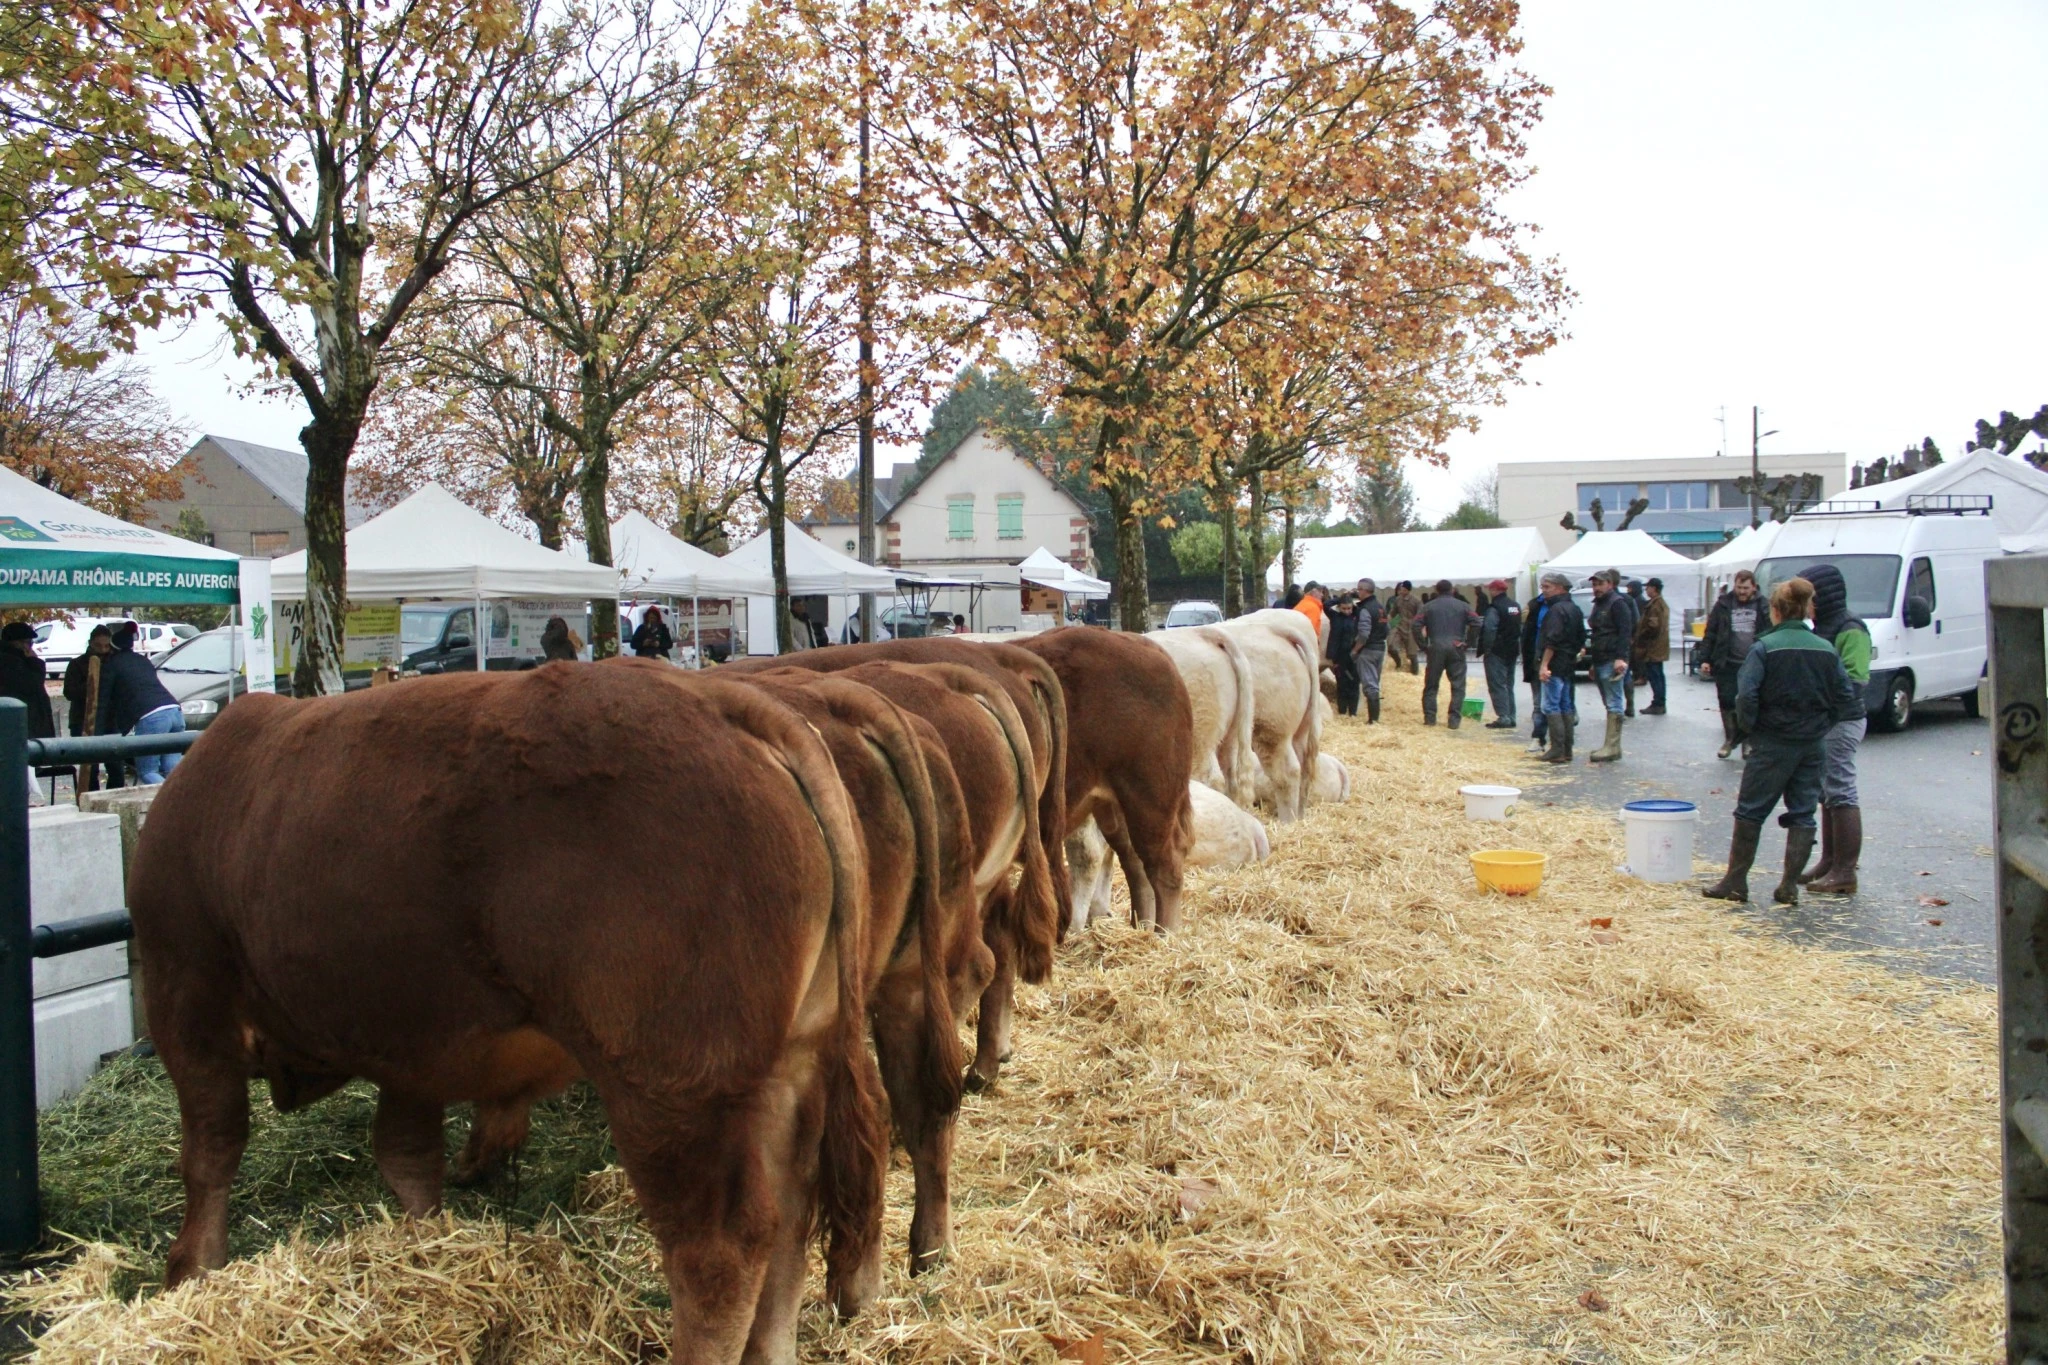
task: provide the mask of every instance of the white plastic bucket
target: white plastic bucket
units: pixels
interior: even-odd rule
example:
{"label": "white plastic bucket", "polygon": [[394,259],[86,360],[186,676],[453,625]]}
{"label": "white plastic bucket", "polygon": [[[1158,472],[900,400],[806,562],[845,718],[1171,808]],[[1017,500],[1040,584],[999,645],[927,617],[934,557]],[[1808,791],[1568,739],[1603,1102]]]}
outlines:
{"label": "white plastic bucket", "polygon": [[1460,791],[1465,800],[1466,818],[1473,821],[1505,822],[1513,813],[1521,791],[1518,787],[1474,784],[1461,787]]}
{"label": "white plastic bucket", "polygon": [[1628,803],[1620,813],[1626,829],[1626,870],[1633,876],[1652,883],[1673,883],[1688,880],[1692,874],[1693,837],[1698,813],[1695,803],[1675,800],[1645,800]]}

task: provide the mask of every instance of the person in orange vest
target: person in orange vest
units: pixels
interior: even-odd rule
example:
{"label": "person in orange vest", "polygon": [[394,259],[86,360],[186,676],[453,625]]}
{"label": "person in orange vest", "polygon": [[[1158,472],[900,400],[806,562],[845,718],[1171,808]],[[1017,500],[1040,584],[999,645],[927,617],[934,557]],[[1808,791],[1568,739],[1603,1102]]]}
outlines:
{"label": "person in orange vest", "polygon": [[1308,617],[1315,630],[1320,647],[1326,645],[1328,639],[1326,615],[1324,609],[1326,591],[1320,583],[1311,582],[1304,586],[1302,597],[1292,609]]}

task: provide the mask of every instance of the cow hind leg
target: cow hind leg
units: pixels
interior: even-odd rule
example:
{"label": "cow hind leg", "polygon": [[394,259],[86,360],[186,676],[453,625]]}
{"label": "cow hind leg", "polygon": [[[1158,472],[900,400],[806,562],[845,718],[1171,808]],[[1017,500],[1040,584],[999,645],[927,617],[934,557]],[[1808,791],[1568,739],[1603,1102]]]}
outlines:
{"label": "cow hind leg", "polygon": [[914,1207],[910,1228],[910,1271],[914,1275],[939,1263],[950,1243],[950,1165],[956,1114],[933,1103],[922,1082],[924,1043],[914,1022],[922,1017],[922,1004],[906,991],[903,998],[885,1000],[878,1011],[875,1038],[881,1073],[897,1134],[911,1158],[914,1180]]}
{"label": "cow hind leg", "polygon": [[1134,925],[1154,925],[1158,918],[1158,900],[1145,863],[1126,823],[1119,813],[1106,811],[1098,814],[1097,820],[1124,873],[1131,900],[1131,917]]}
{"label": "cow hind leg", "polygon": [[[823,1120],[822,1086],[814,1086],[809,1096],[796,1095],[786,1084],[772,1083],[761,1094],[758,1134],[760,1164],[776,1215],[750,1332],[742,1359],[743,1365],[796,1365],[798,1320],[806,1275],[809,1236],[818,1196],[818,1152]],[[872,1277],[879,1289],[880,1267],[875,1265]]]}
{"label": "cow hind leg", "polygon": [[172,1287],[225,1264],[228,1257],[229,1192],[248,1138],[248,1078],[239,1059],[224,1055],[193,1057],[158,1035],[160,1044],[177,1093],[181,1120],[181,1171],[186,1195],[182,1226],[168,1253],[165,1286]]}
{"label": "cow hind leg", "polygon": [[1147,920],[1164,933],[1179,928],[1185,861],[1192,844],[1192,810],[1185,782],[1177,786],[1178,801],[1164,802],[1149,798],[1146,792],[1133,792],[1121,802],[1125,815],[1112,838],[1133,890],[1134,910],[1138,903],[1137,886],[1144,884]]}
{"label": "cow hind leg", "polygon": [[739,1365],[748,1349],[778,1230],[778,1208],[758,1146],[751,1103],[740,1101],[702,1105],[683,1110],[600,1085],[615,1144],[658,1245],[673,1304],[673,1365]]}
{"label": "cow hind leg", "polygon": [[995,958],[994,972],[981,997],[977,1023],[977,1051],[964,1080],[969,1091],[979,1091],[994,1083],[1004,1062],[1010,1059],[1015,980],[1013,948],[1004,936],[997,935],[988,944]]}
{"label": "cow hind leg", "polygon": [[372,1126],[372,1147],[380,1171],[408,1216],[421,1219],[440,1207],[444,1171],[443,1130],[444,1108],[439,1102],[405,1094],[387,1087],[381,1089]]}

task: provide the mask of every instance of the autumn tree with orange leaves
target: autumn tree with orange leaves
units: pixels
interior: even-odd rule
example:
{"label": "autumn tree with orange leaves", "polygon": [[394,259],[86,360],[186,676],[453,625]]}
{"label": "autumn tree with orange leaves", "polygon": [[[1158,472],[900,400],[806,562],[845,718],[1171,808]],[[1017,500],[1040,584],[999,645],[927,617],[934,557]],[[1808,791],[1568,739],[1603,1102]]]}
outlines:
{"label": "autumn tree with orange leaves", "polygon": [[953,262],[952,288],[986,303],[998,325],[1031,341],[1066,413],[1093,433],[1084,468],[1108,499],[1117,528],[1119,617],[1125,629],[1144,629],[1147,594],[1142,525],[1165,491],[1198,477],[1185,432],[1172,431],[1176,386],[1189,363],[1257,318],[1285,323],[1335,287],[1366,309],[1393,301],[1380,292],[1421,287],[1462,291],[1485,316],[1516,322],[1504,347],[1526,353],[1547,343],[1556,279],[1528,258],[1521,228],[1500,215],[1499,200],[1524,174],[1522,133],[1535,121],[1543,88],[1514,67],[1516,6],[1508,0],[1447,0],[1415,10],[1381,0],[991,0],[924,12],[903,37],[906,70],[892,131],[914,171],[917,193],[902,209]]}

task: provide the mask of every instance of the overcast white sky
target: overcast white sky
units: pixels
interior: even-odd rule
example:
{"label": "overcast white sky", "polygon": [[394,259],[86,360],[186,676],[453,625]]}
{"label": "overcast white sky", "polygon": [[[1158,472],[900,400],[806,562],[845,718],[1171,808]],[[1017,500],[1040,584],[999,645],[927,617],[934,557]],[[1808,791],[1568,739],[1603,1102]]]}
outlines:
{"label": "overcast white sky", "polygon": [[[1414,470],[1421,512],[1438,517],[1457,503],[1460,484],[1486,466],[1519,459],[1632,458],[1714,454],[1726,406],[1730,455],[1746,454],[1751,403],[1763,405],[1768,452],[1842,450],[1863,461],[1931,435],[1953,456],[1978,419],[2008,408],[2029,413],[2048,398],[2048,125],[2038,77],[2048,53],[2048,5],[2039,0],[1725,0],[1714,6],[1643,5],[1639,0],[1533,0],[1524,7],[1525,66],[1556,90],[1531,146],[1538,174],[1512,208],[1542,227],[1541,247],[1560,258],[1579,297],[1562,341],[1474,434],[1452,444],[1448,470]],[[303,418],[295,404],[246,398],[203,329],[149,348],[161,394],[193,429],[292,447]]]}

